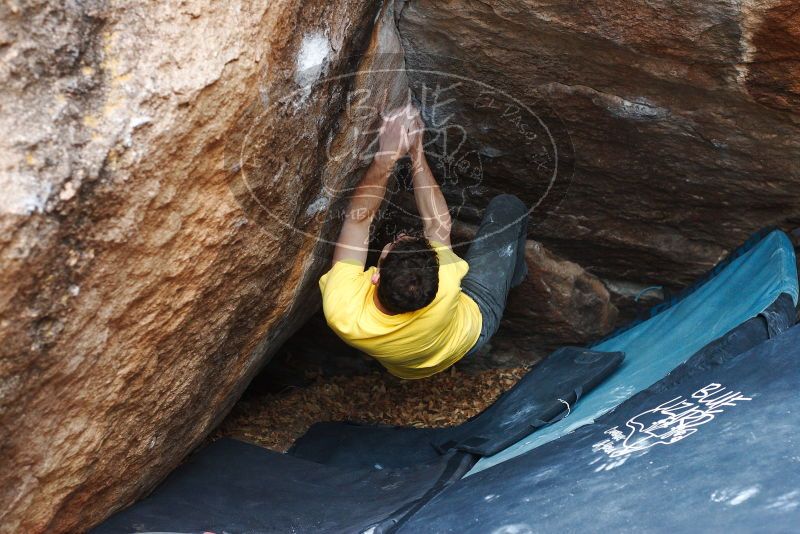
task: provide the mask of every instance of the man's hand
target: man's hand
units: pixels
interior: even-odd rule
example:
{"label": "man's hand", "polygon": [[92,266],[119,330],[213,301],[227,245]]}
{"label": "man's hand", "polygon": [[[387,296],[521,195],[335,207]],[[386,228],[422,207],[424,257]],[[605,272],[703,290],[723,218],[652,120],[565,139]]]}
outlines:
{"label": "man's hand", "polygon": [[424,149],[424,141],[425,125],[422,119],[419,111],[416,107],[412,106],[410,110],[408,122],[408,129],[409,147],[408,154],[411,156],[412,162],[415,165],[425,160]]}
{"label": "man's hand", "polygon": [[379,149],[374,158],[386,158],[390,161],[396,162],[408,153],[411,146],[411,141],[409,133],[409,129],[412,124],[411,120],[415,110],[410,104],[402,108],[394,110],[384,117],[383,122],[379,131]]}

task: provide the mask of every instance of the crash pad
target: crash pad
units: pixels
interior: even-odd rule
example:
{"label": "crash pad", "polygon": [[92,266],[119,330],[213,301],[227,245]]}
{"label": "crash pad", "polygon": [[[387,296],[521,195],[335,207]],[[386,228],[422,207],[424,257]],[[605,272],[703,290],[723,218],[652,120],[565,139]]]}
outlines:
{"label": "crash pad", "polygon": [[670,301],[654,309],[649,318],[615,333],[591,348],[601,351],[622,351],[627,355],[619,370],[577,403],[569,417],[543,428],[495,455],[482,458],[471,471],[470,475],[524,453],[590,423],[636,393],[652,385],[699,350],[739,325],[763,312],[785,292],[796,305],[798,297],[798,284],[795,255],[788,235],[778,230],[757,234],[718,265],[699,281]]}
{"label": "crash pad", "polygon": [[426,504],[400,528],[399,532],[472,533],[606,532],[796,532],[800,521],[800,436],[800,395],[800,325],[739,355],[715,365],[713,351],[698,355],[704,362],[679,366],[666,385],[644,389],[587,425],[459,481]]}
{"label": "crash pad", "polygon": [[[314,438],[297,444],[294,453],[304,448],[307,458],[281,454],[235,440],[221,439],[193,455],[147,498],[122,511],[95,529],[97,533],[144,532],[506,532],[609,530],[620,531],[789,531],[800,522],[800,462],[795,451],[800,413],[800,327],[793,327],[798,290],[794,253],[784,233],[772,232],[754,238],[685,292],[654,310],[648,318],[618,332],[589,349],[565,348],[555,352],[547,361],[480,415],[455,429],[389,429],[327,423],[328,436],[312,447]],[[596,370],[575,380],[581,368]],[[377,430],[377,442],[362,439]]]}
{"label": "crash pad", "polygon": [[419,504],[462,475],[472,463],[471,456],[458,452],[442,457],[437,463],[400,469],[346,469],[323,465],[267,450],[259,446],[232,439],[221,439],[205,447],[172,473],[150,496],[117,514],[91,532],[95,534],[117,534],[135,532],[281,532],[357,532],[372,528],[375,534],[392,527]]}

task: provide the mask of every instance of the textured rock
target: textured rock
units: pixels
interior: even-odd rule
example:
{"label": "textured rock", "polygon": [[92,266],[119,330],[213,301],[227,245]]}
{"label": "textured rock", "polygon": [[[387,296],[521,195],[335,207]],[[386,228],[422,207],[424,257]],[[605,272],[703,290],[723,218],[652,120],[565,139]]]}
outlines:
{"label": "textured rock", "polygon": [[[390,69],[402,66],[402,56],[382,54],[399,50],[389,11],[373,29],[380,5],[367,0],[335,2],[194,2],[3,2],[0,9],[3,62],[0,66],[0,125],[6,134],[0,140],[0,432],[0,530],[8,532],[62,532],[82,530],[151,489],[214,427],[274,350],[316,309],[316,280],[326,264],[317,238],[337,232],[326,216],[331,196],[357,178],[367,137],[356,134],[374,127],[376,112],[351,113],[347,98],[357,88],[362,109],[378,110],[405,95],[405,78]],[[360,64],[388,69],[380,73],[341,78]]]}
{"label": "textured rock", "polygon": [[[377,111],[402,100],[408,81],[425,109],[435,169],[460,220],[474,223],[493,192],[516,192],[534,207],[531,235],[568,262],[534,248],[528,256],[542,275],[508,311],[509,350],[517,350],[527,331],[549,332],[543,344],[597,335],[608,326],[613,310],[594,274],[616,289],[612,298],[623,303],[647,284],[685,284],[753,230],[767,224],[800,225],[800,153],[798,15],[794,0],[657,1],[632,5],[618,0],[575,2],[449,0],[393,3],[349,0],[334,3],[227,1],[140,2],[31,0],[0,3],[0,128],[0,396],[0,530],[12,532],[64,532],[82,529],[149,490],[214,427],[270,355],[317,308],[316,280],[327,264],[340,198],[358,178]],[[549,290],[567,309],[534,308],[533,297]],[[397,18],[410,76],[397,72],[404,62],[392,21]],[[349,77],[358,66],[377,71]]]}
{"label": "textured rock", "polygon": [[618,309],[612,304],[609,292],[601,281],[576,264],[553,255],[538,242],[529,240],[526,247],[526,259],[529,271],[529,278],[511,293],[501,328],[492,343],[494,350],[501,352],[516,352],[518,362],[529,363],[537,356],[542,356],[561,345],[581,345],[598,339],[608,333],[617,325]]}
{"label": "textured rock", "polygon": [[[593,0],[585,2],[426,0],[404,3],[399,22],[411,84],[426,104],[434,99],[419,92],[424,84],[430,88],[447,73],[458,73],[464,83],[448,90],[450,101],[436,111],[462,129],[467,142],[460,152],[481,155],[482,177],[474,189],[487,192],[512,191],[533,205],[540,198],[550,172],[557,170],[560,190],[535,210],[531,236],[600,277],[649,285],[653,283],[679,287],[706,269],[751,232],[766,225],[796,226],[800,221],[800,77],[800,14],[794,0],[764,0],[704,2],[691,1],[634,3],[617,0]],[[474,221],[490,194],[473,194],[462,184],[451,193],[451,201],[466,190],[462,219]],[[521,115],[540,137],[528,144],[518,130]],[[539,160],[527,156],[538,149],[544,156]],[[434,114],[429,108],[425,114],[430,123]]]}
{"label": "textured rock", "polygon": [[[609,332],[617,325],[618,311],[612,300],[612,296],[602,281],[576,264],[558,257],[536,241],[528,240],[525,253],[529,274],[522,284],[511,291],[500,328],[490,344],[482,353],[471,359],[459,363],[463,368],[480,369],[495,367],[513,367],[533,364],[560,345],[581,345],[600,338]],[[467,242],[474,237],[475,228],[461,223],[454,226],[453,235],[455,241]]]}

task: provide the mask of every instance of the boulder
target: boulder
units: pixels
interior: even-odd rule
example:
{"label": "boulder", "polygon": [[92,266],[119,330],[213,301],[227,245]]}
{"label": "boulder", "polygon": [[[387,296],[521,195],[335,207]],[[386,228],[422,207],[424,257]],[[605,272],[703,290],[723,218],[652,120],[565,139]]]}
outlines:
{"label": "boulder", "polygon": [[581,2],[447,0],[402,2],[398,25],[405,51],[409,80],[433,130],[431,149],[441,153],[441,171],[448,171],[451,181],[449,200],[460,205],[461,218],[471,223],[494,192],[515,192],[534,208],[530,235],[561,256],[586,267],[601,278],[646,285],[684,286],[755,230],[768,225],[797,226],[800,219],[800,15],[793,0],[695,2],[691,0],[634,3],[617,0],[592,0]]}
{"label": "boulder", "polygon": [[798,12],[792,0],[622,2],[617,0],[575,2],[439,0],[369,2],[231,1],[129,2],[29,0],[0,3],[0,106],[0,337],[0,530],[11,532],[71,532],[83,530],[149,491],[213,429],[280,345],[319,307],[317,280],[328,265],[343,200],[366,166],[379,112],[403,103],[410,86],[430,129],[426,140],[435,172],[459,221],[475,225],[492,194],[513,191],[533,209],[527,256],[534,277],[513,297],[496,347],[531,361],[529,347],[582,342],[610,329],[616,307],[630,311],[633,296],[649,285],[683,286],[759,226],[800,226],[800,109]]}
{"label": "boulder", "polygon": [[[602,281],[579,265],[559,257],[534,240],[527,240],[525,252],[528,274],[524,281],[510,292],[505,313],[498,331],[487,347],[474,357],[463,360],[459,364],[462,368],[474,370],[498,367],[515,367],[532,365],[558,347],[564,345],[582,345],[601,338],[617,327],[619,314],[613,296]],[[452,236],[453,241],[467,243],[474,238],[476,227],[462,223],[455,223]],[[456,247],[457,252],[464,254],[466,247]]]}
{"label": "boulder", "polygon": [[602,281],[577,264],[559,257],[547,250],[541,243],[529,239],[526,246],[526,260],[529,272],[528,279],[510,293],[506,311],[498,333],[492,341],[493,353],[514,354],[514,363],[529,364],[562,345],[583,345],[601,338],[613,330],[617,323],[618,311],[612,300],[611,294]]}
{"label": "boulder", "polygon": [[[0,4],[1,81],[0,204],[0,524],[5,532],[79,532],[149,491],[216,426],[270,355],[317,308],[317,279],[328,263],[325,238],[337,232],[336,219],[326,216],[342,188],[352,185],[366,164],[361,156],[380,110],[400,103],[407,90],[391,9],[367,0],[331,2],[189,2],[7,2]],[[359,67],[376,71],[351,76]]]}

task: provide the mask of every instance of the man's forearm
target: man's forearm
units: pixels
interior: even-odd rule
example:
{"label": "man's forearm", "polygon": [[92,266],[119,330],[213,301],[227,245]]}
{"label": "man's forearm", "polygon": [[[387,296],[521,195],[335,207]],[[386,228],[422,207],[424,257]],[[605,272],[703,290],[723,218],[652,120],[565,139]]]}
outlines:
{"label": "man's forearm", "polygon": [[413,182],[415,199],[418,211],[423,219],[426,236],[430,239],[434,239],[449,244],[449,239],[451,224],[451,218],[446,200],[439,187],[425,158],[424,151],[419,150],[412,156],[413,162]]}
{"label": "man's forearm", "polygon": [[387,182],[394,166],[394,159],[376,156],[352,195],[348,205],[333,256],[333,263],[346,260],[355,260],[363,265],[366,261],[370,236],[369,231],[370,225],[382,202],[386,191]]}
{"label": "man's forearm", "polygon": [[409,145],[407,120],[406,122],[404,112],[395,111],[384,117],[380,130],[379,149],[372,162],[351,196],[334,251],[333,263],[350,260],[365,265],[370,237],[370,226],[384,199],[388,181],[397,160],[408,152]]}
{"label": "man's forearm", "polygon": [[360,222],[366,219],[372,219],[382,204],[386,192],[388,180],[394,168],[396,161],[391,157],[377,154],[362,179],[357,186],[351,198],[346,216]]}

